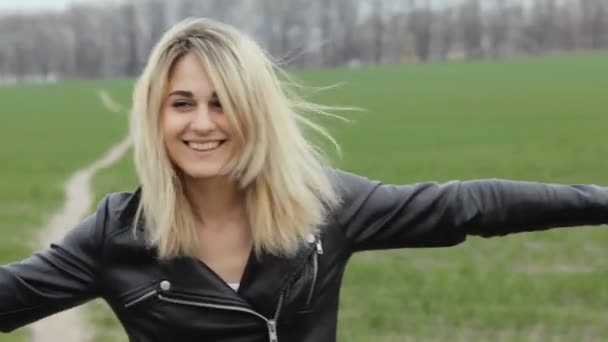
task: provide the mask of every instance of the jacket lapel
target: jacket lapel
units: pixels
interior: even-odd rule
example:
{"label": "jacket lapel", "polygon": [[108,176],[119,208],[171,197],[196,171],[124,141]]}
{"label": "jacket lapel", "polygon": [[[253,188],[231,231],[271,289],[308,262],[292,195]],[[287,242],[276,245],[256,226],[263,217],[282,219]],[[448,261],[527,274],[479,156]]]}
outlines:
{"label": "jacket lapel", "polygon": [[265,254],[259,259],[254,256],[250,257],[249,261],[244,273],[238,293],[246,300],[259,312],[263,313],[269,318],[274,316],[281,293],[285,290],[288,285],[302,270],[305,265],[308,258],[313,250],[313,246],[308,244],[301,247],[297,253],[291,257],[278,257],[273,255]]}
{"label": "jacket lapel", "polygon": [[214,304],[233,305],[250,308],[249,303],[239,295],[231,288],[212,270],[198,259],[187,257],[180,257],[161,262],[164,273],[172,284],[171,289],[179,294],[195,296],[202,301]]}
{"label": "jacket lapel", "polygon": [[[308,258],[314,250],[314,244],[303,244],[295,255],[288,257],[280,257],[264,253],[258,258],[251,252],[237,293],[232,289],[212,270],[200,260],[189,257],[183,257],[175,258],[161,262],[162,270],[176,291],[186,292],[196,296],[220,303],[230,303],[234,305],[247,306],[269,318],[274,316],[281,293],[285,290],[288,285],[302,270]],[[141,187],[138,187],[124,207],[120,208],[119,220],[127,225],[131,225],[140,199]],[[137,229],[143,229],[144,222]]]}

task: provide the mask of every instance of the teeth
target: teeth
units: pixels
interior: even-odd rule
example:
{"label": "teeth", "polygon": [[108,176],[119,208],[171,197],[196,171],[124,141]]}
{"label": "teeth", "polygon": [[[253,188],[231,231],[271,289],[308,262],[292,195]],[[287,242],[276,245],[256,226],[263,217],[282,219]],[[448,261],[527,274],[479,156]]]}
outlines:
{"label": "teeth", "polygon": [[188,142],[189,147],[198,151],[207,151],[215,149],[220,146],[220,142],[218,141],[214,141],[212,142],[199,143],[195,142]]}

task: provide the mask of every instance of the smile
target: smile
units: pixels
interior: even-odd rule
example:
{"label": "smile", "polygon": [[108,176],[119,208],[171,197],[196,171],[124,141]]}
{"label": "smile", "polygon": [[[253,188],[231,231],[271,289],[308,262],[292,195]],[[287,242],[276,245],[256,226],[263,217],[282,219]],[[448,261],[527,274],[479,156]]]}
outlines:
{"label": "smile", "polygon": [[198,142],[188,141],[184,141],[185,144],[190,148],[196,151],[203,152],[212,151],[217,149],[226,141],[224,140],[216,140],[218,141]]}

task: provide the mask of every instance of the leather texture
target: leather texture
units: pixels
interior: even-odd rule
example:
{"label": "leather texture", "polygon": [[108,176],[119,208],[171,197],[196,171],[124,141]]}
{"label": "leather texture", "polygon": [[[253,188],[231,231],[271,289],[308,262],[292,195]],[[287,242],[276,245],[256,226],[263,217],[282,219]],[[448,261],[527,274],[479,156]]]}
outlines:
{"label": "leather texture", "polygon": [[413,247],[447,247],[462,243],[468,234],[489,237],[518,232],[543,230],[555,227],[605,224],[608,220],[608,188],[592,185],[563,185],[493,179],[439,183],[429,182],[404,185],[389,185],[337,169],[329,169],[342,197],[342,205],[330,216],[317,237],[301,248],[297,255],[286,259],[272,255],[250,256],[238,292],[234,291],[203,263],[187,256],[158,261],[154,248],[147,247],[143,240],[143,227],[133,228],[132,221],[141,190],[107,195],[95,212],[75,227],[60,241],[24,260],[0,267],[0,331],[8,332],[55,313],[100,297],[107,301],[122,324],[131,341],[233,341],[237,342],[288,341],[335,341],[339,295],[344,269],[351,255],[359,251]]}

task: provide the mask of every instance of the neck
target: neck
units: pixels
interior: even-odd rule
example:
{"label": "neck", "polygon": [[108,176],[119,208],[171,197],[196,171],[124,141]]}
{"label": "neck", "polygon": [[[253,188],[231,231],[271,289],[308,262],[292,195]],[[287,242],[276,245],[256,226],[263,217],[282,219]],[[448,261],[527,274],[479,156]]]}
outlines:
{"label": "neck", "polygon": [[194,212],[198,219],[204,223],[221,221],[232,218],[235,214],[239,216],[243,215],[245,209],[243,193],[237,189],[237,185],[226,177],[219,177],[200,179],[190,178],[185,175],[182,179],[182,183],[186,195],[192,206]]}

